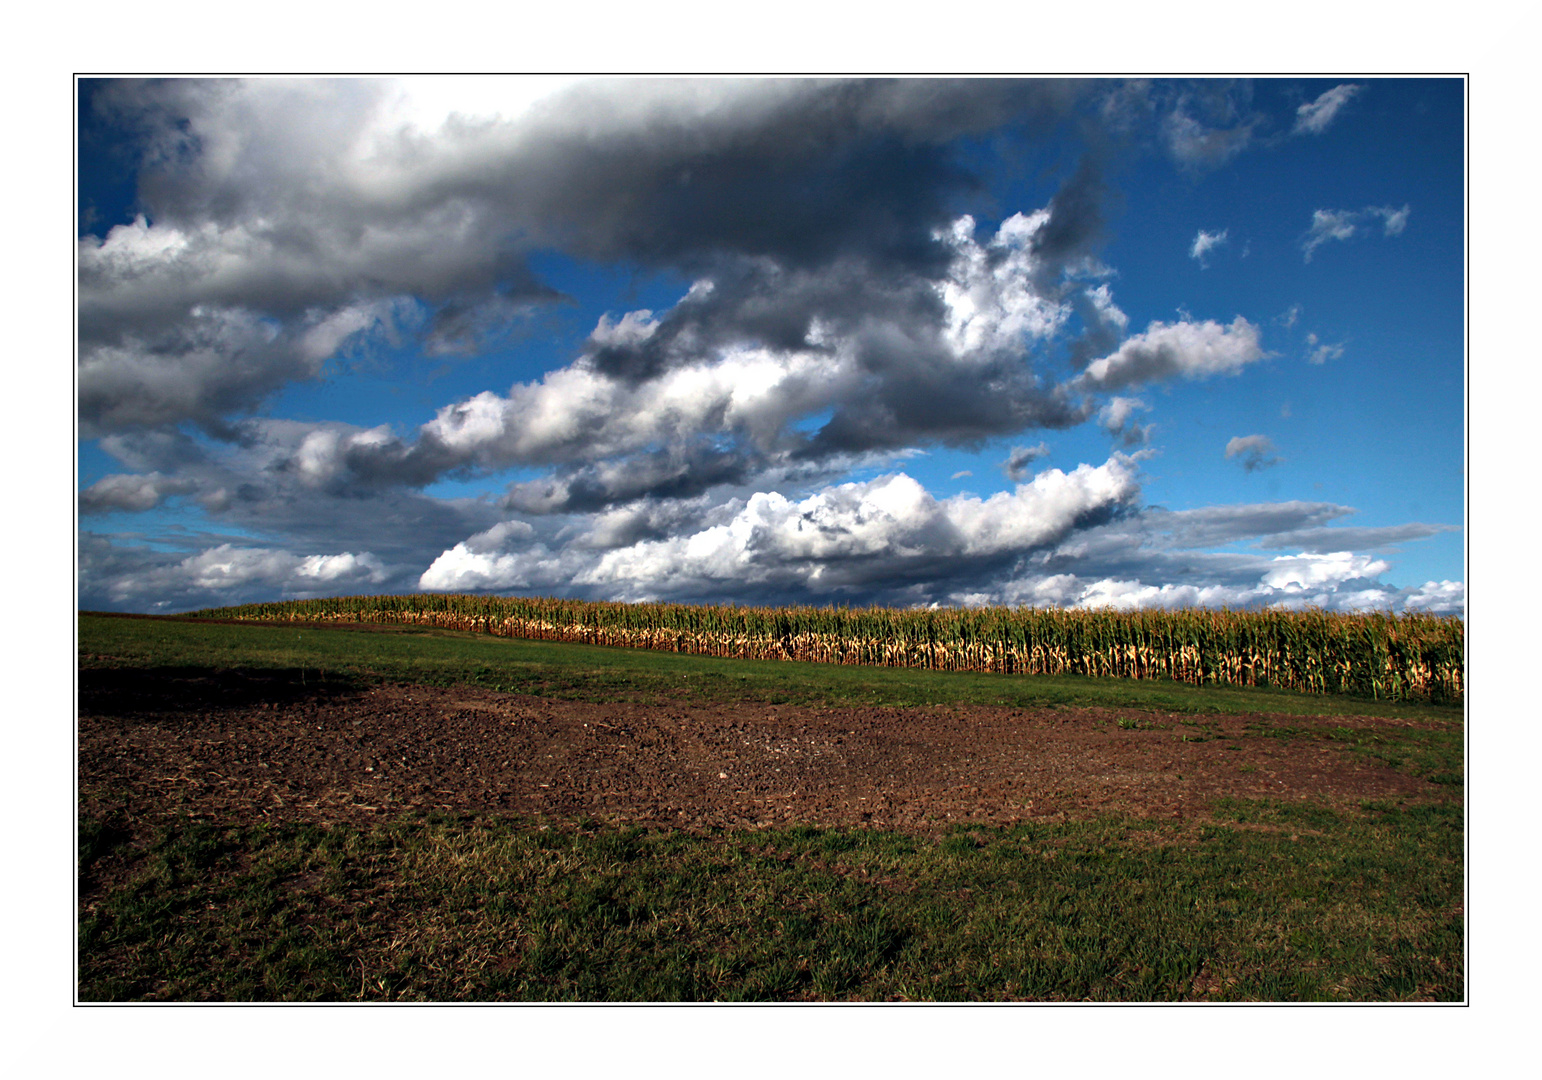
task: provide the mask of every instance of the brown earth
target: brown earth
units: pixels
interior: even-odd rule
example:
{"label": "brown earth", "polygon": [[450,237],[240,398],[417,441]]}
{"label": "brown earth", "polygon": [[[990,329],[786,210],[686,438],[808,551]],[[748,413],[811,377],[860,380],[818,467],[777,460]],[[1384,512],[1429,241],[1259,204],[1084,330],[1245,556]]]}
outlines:
{"label": "brown earth", "polygon": [[233,825],[257,821],[370,822],[428,810],[684,827],[816,824],[932,830],[969,822],[985,825],[1084,818],[1113,811],[1168,819],[1200,817],[1217,797],[1308,799],[1331,805],[1371,798],[1440,802],[1461,791],[1416,779],[1309,732],[1321,727],[1423,726],[1413,721],[1365,717],[1310,718],[1261,714],[1202,717],[1099,708],[923,707],[810,707],[683,700],[661,704],[575,702],[460,688],[389,685],[322,689],[250,674],[89,669],[80,671],[78,758],[81,811],[141,826],[160,816],[195,816]]}

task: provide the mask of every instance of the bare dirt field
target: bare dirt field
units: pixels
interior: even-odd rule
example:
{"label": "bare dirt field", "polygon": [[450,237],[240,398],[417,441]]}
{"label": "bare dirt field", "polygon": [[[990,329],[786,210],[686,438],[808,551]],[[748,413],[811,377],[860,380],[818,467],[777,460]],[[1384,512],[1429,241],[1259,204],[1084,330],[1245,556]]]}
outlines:
{"label": "bare dirt field", "polygon": [[366,823],[418,811],[501,814],[693,828],[811,824],[933,831],[960,824],[1003,825],[1035,820],[1062,821],[1113,812],[1164,818],[1202,818],[1217,797],[1307,799],[1331,805],[1369,799],[1445,802],[1461,792],[1396,772],[1341,742],[1312,737],[1312,729],[1418,726],[1417,722],[1366,717],[1309,718],[1259,714],[1204,717],[1086,708],[1021,709],[1000,707],[821,708],[684,701],[659,705],[563,701],[473,689],[391,685],[330,691],[242,674],[150,675],[142,671],[89,669],[80,672],[79,776],[81,810],[143,822],[160,814],[195,815],[233,824],[264,820]]}

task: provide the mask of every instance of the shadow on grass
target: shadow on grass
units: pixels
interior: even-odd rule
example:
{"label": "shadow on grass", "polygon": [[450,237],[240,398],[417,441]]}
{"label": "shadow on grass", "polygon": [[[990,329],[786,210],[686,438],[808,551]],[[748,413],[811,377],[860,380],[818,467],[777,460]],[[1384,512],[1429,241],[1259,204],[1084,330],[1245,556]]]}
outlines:
{"label": "shadow on grass", "polygon": [[81,669],[79,673],[79,709],[83,713],[124,715],[247,708],[264,703],[279,705],[305,700],[342,698],[356,694],[368,684],[355,677],[308,668],[219,668],[184,666],[178,667]]}

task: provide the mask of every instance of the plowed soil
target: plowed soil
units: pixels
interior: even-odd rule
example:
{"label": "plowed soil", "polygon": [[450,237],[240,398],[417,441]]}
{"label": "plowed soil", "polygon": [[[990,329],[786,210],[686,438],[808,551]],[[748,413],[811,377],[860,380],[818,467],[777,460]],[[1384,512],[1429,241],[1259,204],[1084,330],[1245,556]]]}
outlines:
{"label": "plowed soil", "polygon": [[1086,708],[820,708],[751,704],[573,702],[460,688],[389,685],[327,690],[254,674],[86,669],[80,673],[79,770],[81,808],[105,817],[144,822],[160,815],[198,816],[232,824],[260,821],[366,822],[433,810],[684,827],[814,824],[933,830],[964,823],[999,825],[1036,820],[1066,820],[1113,812],[1169,818],[1202,817],[1217,797],[1263,797],[1334,804],[1370,798],[1436,802],[1454,797],[1452,789],[1406,776],[1309,731],[1326,727],[1418,726],[1410,721],[1363,717],[1320,719],[1260,714],[1199,717]]}

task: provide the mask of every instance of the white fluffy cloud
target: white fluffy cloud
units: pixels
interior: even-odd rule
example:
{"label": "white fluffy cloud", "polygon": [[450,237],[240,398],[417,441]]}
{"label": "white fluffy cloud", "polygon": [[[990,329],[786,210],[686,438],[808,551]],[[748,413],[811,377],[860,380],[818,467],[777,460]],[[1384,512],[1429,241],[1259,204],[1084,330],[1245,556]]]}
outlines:
{"label": "white fluffy cloud", "polygon": [[1411,590],[1405,601],[1407,610],[1425,611],[1438,614],[1465,612],[1465,583],[1444,580],[1439,582],[1431,581],[1425,583],[1416,590]]}
{"label": "white fluffy cloud", "polygon": [[1418,589],[1401,589],[1376,583],[1374,578],[1391,568],[1385,561],[1346,552],[1283,556],[1255,567],[1264,571],[1249,581],[1204,584],[1152,581],[1126,577],[1092,577],[1073,574],[1029,575],[1007,581],[994,591],[957,593],[948,598],[951,603],[975,606],[997,604],[1113,609],[1118,610],[1208,608],[1319,608],[1333,611],[1416,610],[1439,614],[1462,614],[1465,601],[1461,583],[1429,583]]}
{"label": "white fluffy cloud", "polygon": [[1262,347],[1258,328],[1240,315],[1228,326],[1213,321],[1168,323],[1152,322],[1145,332],[1132,336],[1115,352],[1089,364],[1081,379],[1086,386],[1102,390],[1115,390],[1179,376],[1192,379],[1221,374],[1234,374],[1267,355]]}
{"label": "white fluffy cloud", "polygon": [[883,587],[919,568],[946,577],[987,561],[1013,557],[1061,540],[1086,519],[1131,504],[1140,494],[1132,461],[1117,456],[1100,467],[1084,465],[1069,473],[1048,469],[1010,492],[1001,492],[986,499],[962,495],[939,501],[905,473],[826,489],[797,502],[771,491],[754,494],[731,519],[692,534],[645,541],[593,555],[577,547],[554,553],[540,545],[521,552],[491,553],[461,543],[441,555],[421,577],[421,588],[437,590],[544,587],[556,577],[636,599],[723,588],[842,591]]}
{"label": "white fluffy cloud", "polygon": [[[719,504],[707,499],[661,501],[532,523],[516,518],[495,521],[413,564],[393,565],[370,552],[311,555],[233,542],[216,543],[182,556],[121,545],[87,534],[80,547],[84,607],[106,604],[173,611],[262,599],[373,591],[505,591],[631,599],[702,601],[924,604],[1026,604],[1093,607],[1266,606],[1462,611],[1462,583],[1430,583],[1418,589],[1399,589],[1380,580],[1393,564],[1373,549],[1435,534],[1442,526],[1347,527],[1330,523],[1354,511],[1331,504],[1291,502],[1168,511],[1141,507],[1135,460],[1117,455],[1101,466],[1046,470],[1009,492],[938,499],[904,473],[824,488],[798,500],[769,491]],[[1290,554],[1272,555],[1213,550],[1247,544]]]}
{"label": "white fluffy cloud", "polygon": [[975,241],[976,223],[972,217],[962,216],[940,237],[955,253],[949,275],[936,286],[947,308],[946,339],[956,357],[1006,352],[1021,354],[1027,342],[1048,339],[1064,326],[1070,314],[1068,306],[1047,294],[1035,278],[1042,271],[1033,247],[1051,219],[1049,210],[1039,210],[1028,216],[1018,212],[1002,222],[994,237],[984,246]]}
{"label": "white fluffy cloud", "polygon": [[1350,552],[1335,552],[1323,554],[1304,553],[1293,556],[1279,556],[1274,560],[1275,566],[1262,576],[1262,585],[1284,591],[1319,589],[1326,585],[1373,577],[1390,570],[1390,565],[1384,561]]}

